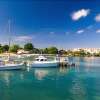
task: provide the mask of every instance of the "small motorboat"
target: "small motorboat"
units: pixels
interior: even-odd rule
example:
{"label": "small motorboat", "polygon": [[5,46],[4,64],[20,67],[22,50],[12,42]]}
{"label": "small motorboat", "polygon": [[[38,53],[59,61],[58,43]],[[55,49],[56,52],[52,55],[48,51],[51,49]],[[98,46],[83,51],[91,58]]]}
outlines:
{"label": "small motorboat", "polygon": [[37,56],[39,57],[35,58],[35,61],[33,61],[31,66],[34,67],[38,68],[37,67],[39,68],[44,67],[44,68],[49,67],[58,67],[59,65],[59,61],[57,59],[53,60],[49,60],[45,57],[41,55],[42,56]]}

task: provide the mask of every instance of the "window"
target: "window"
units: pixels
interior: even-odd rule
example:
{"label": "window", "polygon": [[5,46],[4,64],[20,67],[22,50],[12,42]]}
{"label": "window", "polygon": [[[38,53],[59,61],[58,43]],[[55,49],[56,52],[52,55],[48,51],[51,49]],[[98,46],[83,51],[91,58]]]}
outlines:
{"label": "window", "polygon": [[40,61],[45,61],[42,59],[40,59]]}
{"label": "window", "polygon": [[39,59],[36,59],[36,61],[39,61]]}

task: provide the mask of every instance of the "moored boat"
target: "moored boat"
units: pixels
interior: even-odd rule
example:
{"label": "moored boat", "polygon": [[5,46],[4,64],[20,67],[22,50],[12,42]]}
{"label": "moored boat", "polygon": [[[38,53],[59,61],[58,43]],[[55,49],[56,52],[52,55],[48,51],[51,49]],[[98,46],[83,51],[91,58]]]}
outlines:
{"label": "moored boat", "polygon": [[[10,55],[10,48],[9,49],[8,51],[8,55],[7,60],[0,59],[0,70],[15,70],[22,69],[24,65],[24,63],[20,62],[21,63],[14,61],[16,60],[12,59],[12,57]],[[10,19],[8,22],[9,27],[8,25],[9,30],[8,34],[9,33],[10,36],[10,21]],[[11,42],[11,37],[9,36],[9,46],[10,47],[10,46]]]}
{"label": "moored boat", "polygon": [[6,64],[4,65],[0,65],[0,71],[3,70],[21,70],[23,66],[23,64]]}
{"label": "moored boat", "polygon": [[36,60],[32,62],[32,67],[39,67],[37,68],[46,67],[44,68],[49,67],[58,67],[59,65],[59,61],[57,59],[53,60],[49,60],[45,57],[41,55],[42,56],[38,56],[38,57],[34,59]]}
{"label": "moored boat", "polygon": [[0,71],[3,70],[19,70],[23,69],[24,65],[24,63],[16,63],[13,61],[8,61],[8,62],[0,60]]}

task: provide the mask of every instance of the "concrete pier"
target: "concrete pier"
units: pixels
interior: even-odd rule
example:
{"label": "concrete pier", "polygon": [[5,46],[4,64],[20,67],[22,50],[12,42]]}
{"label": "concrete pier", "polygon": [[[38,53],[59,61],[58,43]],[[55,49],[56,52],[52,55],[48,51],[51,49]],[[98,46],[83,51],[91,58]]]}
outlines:
{"label": "concrete pier", "polygon": [[64,67],[72,67],[70,66],[75,67],[75,63],[69,62],[68,58],[64,57],[59,57],[59,66]]}

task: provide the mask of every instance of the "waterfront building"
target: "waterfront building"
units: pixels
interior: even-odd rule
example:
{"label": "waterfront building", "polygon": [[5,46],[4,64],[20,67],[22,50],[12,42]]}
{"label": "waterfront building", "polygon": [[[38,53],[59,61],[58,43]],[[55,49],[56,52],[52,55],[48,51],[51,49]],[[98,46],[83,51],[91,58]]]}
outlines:
{"label": "waterfront building", "polygon": [[[100,48],[72,48],[74,49],[69,49],[70,51],[74,52],[78,51],[83,50],[87,53],[92,53],[90,54],[99,53],[100,52]],[[68,50],[68,49],[66,50],[67,52]]]}

